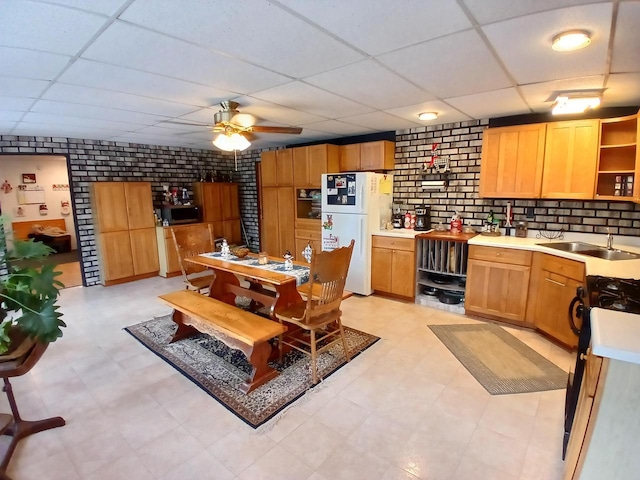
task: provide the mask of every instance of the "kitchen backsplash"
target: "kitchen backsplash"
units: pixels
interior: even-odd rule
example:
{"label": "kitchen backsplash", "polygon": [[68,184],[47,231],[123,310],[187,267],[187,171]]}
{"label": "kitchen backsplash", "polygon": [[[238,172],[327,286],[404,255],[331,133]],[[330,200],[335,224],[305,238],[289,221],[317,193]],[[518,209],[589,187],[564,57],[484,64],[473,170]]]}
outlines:
{"label": "kitchen backsplash", "polygon": [[[432,226],[441,221],[446,225],[456,209],[460,212],[465,225],[480,226],[492,209],[498,219],[504,219],[507,200],[478,198],[482,139],[482,132],[488,127],[488,119],[423,127],[398,131],[396,137],[396,153],[394,179],[394,201],[403,205],[404,210],[414,210],[416,206],[426,205],[431,207]],[[605,233],[608,226],[613,234],[640,236],[640,206],[629,202],[584,201],[564,200],[512,200],[515,221],[526,220],[530,230],[561,230],[588,233]],[[429,173],[423,175],[423,163],[431,161],[432,144],[439,144],[436,151],[441,160],[448,156],[450,169],[449,187],[434,191],[423,190],[422,182],[442,179],[442,175],[433,173],[433,168],[428,169]],[[533,219],[526,219],[527,207],[533,208]]]}

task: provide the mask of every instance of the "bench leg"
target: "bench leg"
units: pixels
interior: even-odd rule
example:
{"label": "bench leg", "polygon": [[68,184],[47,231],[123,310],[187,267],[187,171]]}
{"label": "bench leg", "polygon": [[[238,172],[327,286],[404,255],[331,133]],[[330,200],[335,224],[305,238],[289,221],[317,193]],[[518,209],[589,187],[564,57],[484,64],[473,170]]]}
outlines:
{"label": "bench leg", "polygon": [[249,361],[253,367],[251,375],[240,388],[243,393],[248,393],[279,375],[279,372],[269,367],[267,363],[272,351],[272,347],[268,342],[264,342],[253,347],[248,347],[243,350]]}
{"label": "bench leg", "polygon": [[175,342],[191,336],[199,332],[193,327],[189,325],[184,324],[184,315],[182,311],[174,310],[172,317],[173,322],[177,324],[177,328],[171,339],[169,343]]}

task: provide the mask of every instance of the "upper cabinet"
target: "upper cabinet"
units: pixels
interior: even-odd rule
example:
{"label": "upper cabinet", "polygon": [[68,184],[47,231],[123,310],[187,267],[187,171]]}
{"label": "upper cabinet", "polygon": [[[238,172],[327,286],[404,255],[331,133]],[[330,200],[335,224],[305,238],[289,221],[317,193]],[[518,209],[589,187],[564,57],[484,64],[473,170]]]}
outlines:
{"label": "upper cabinet", "polygon": [[293,186],[293,149],[281,149],[281,150],[261,152],[261,176],[262,186],[266,187],[279,186]]}
{"label": "upper cabinet", "polygon": [[626,117],[601,120],[598,164],[595,191],[595,198],[606,200],[631,200],[640,203],[640,188],[637,183],[638,176],[640,172],[640,152],[637,145],[640,134],[639,127],[638,114]]}
{"label": "upper cabinet", "polygon": [[390,170],[394,169],[395,161],[395,143],[386,140],[370,142],[356,144],[344,145],[340,147],[340,161],[339,166],[341,172],[352,171],[371,171]]}
{"label": "upper cabinet", "polygon": [[542,187],[542,198],[571,199],[592,199],[594,195],[595,176],[598,156],[598,144],[600,120],[596,119],[585,120],[554,122],[547,124]]}
{"label": "upper cabinet", "polygon": [[546,124],[531,124],[487,129],[484,133],[483,139],[481,169],[479,192],[480,197],[507,198],[539,198],[541,190],[545,143]]}
{"label": "upper cabinet", "polygon": [[296,188],[321,188],[321,175],[325,173],[333,173],[339,171],[339,147],[335,145],[325,144],[311,146],[292,148],[293,168],[293,183]]}

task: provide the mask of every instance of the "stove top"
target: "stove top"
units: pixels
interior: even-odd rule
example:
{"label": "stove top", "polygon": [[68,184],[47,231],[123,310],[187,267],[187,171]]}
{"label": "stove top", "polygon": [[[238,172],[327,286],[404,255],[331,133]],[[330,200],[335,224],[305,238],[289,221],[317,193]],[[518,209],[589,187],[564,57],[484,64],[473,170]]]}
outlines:
{"label": "stove top", "polygon": [[640,314],[640,280],[597,276],[587,276],[587,289],[589,306],[637,314]]}

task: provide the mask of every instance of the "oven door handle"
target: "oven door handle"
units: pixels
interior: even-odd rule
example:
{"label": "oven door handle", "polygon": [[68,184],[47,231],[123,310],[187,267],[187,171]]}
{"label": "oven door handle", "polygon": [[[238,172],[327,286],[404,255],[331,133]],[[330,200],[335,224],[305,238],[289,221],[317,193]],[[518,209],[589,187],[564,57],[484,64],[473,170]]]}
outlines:
{"label": "oven door handle", "polygon": [[[574,334],[578,335],[580,334],[580,330],[576,325],[574,321],[574,306],[576,311],[576,317],[580,317],[584,308],[584,304],[581,298],[575,297],[571,302],[569,308],[568,314],[570,327]],[[576,308],[576,303],[578,305]]]}

